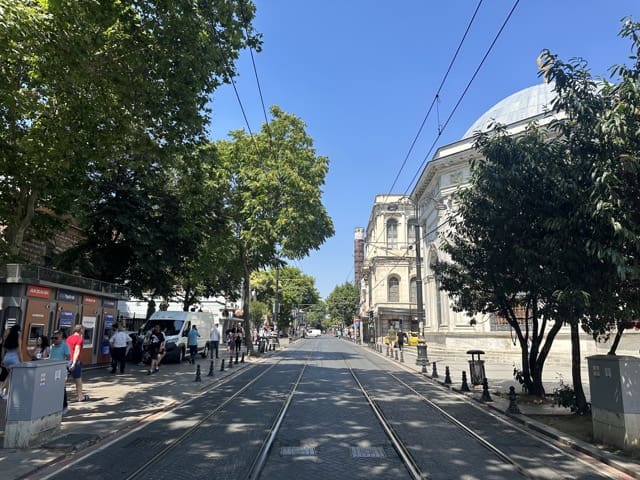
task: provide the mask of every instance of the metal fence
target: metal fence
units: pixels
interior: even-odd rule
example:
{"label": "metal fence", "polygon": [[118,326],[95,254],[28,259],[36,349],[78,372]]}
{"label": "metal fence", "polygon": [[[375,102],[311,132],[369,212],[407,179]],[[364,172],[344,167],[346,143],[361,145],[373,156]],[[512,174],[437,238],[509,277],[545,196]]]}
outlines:
{"label": "metal fence", "polygon": [[23,264],[6,264],[0,266],[0,278],[7,282],[23,282],[36,280],[59,284],[65,286],[78,288],[115,295],[125,298],[129,298],[129,293],[127,288],[121,285],[111,283],[88,278],[63,272],[53,269],[35,265]]}

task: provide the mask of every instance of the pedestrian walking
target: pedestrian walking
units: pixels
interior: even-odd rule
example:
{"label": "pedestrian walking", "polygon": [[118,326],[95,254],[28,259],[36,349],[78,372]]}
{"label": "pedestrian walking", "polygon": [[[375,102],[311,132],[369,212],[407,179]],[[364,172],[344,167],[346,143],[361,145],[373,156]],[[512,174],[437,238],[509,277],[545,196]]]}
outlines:
{"label": "pedestrian walking", "polygon": [[236,352],[240,352],[243,338],[242,335],[242,334],[239,330],[236,334],[235,339],[235,348]]}
{"label": "pedestrian walking", "polygon": [[401,352],[403,348],[404,338],[404,334],[401,329],[400,331],[399,329],[397,337],[397,342],[398,348]]}
{"label": "pedestrian walking", "polygon": [[20,350],[20,334],[21,330],[20,325],[14,324],[9,330],[3,342],[2,360],[1,365],[7,370],[7,374],[0,389],[0,398],[6,400],[8,397],[10,385],[12,367],[22,362]]}
{"label": "pedestrian walking", "polygon": [[188,333],[188,338],[187,345],[189,349],[190,355],[190,363],[195,365],[195,359],[197,354],[198,348],[198,338],[200,335],[197,329],[197,325],[192,325],[190,330]]}
{"label": "pedestrian walking", "polygon": [[147,374],[157,373],[159,370],[159,363],[164,355],[165,347],[165,336],[160,330],[160,325],[156,324],[151,331],[150,342],[148,346],[151,360],[150,367]]}
{"label": "pedestrian walking", "polygon": [[84,329],[82,325],[75,325],[73,333],[66,340],[70,350],[70,360],[71,362],[68,368],[71,378],[73,378],[76,387],[77,401],[81,402],[89,400],[89,396],[83,393],[82,370],[81,354],[84,340],[83,335]]}
{"label": "pedestrian walking", "polygon": [[[52,343],[49,350],[49,359],[69,361],[71,357],[70,349],[67,343],[63,341],[62,334],[59,330],[55,330],[52,335]],[[66,380],[65,383],[63,399],[62,412],[64,415],[68,410],[68,401],[66,389]]]}
{"label": "pedestrian walking", "polygon": [[125,373],[126,359],[126,353],[127,347],[131,342],[131,338],[124,330],[122,325],[116,324],[115,331],[110,340],[112,361],[111,366],[111,373],[115,374],[119,366],[120,375]]}
{"label": "pedestrian walking", "polygon": [[[211,349],[210,347],[211,355],[211,359],[216,358],[217,360],[219,357],[219,345],[220,341],[221,333],[219,329],[219,324],[216,322],[211,330],[210,335],[210,339]],[[215,358],[214,356],[214,350],[215,352]]]}

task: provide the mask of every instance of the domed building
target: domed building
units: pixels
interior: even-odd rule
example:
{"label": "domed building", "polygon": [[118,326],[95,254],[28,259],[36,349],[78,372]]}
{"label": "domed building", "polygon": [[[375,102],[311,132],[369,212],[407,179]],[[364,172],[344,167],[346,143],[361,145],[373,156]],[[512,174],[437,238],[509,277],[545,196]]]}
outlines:
{"label": "domed building", "polygon": [[[419,216],[418,220],[422,231],[423,281],[425,317],[425,331],[430,333],[429,337],[440,334],[445,335],[452,332],[471,332],[508,331],[509,326],[494,315],[488,315],[484,318],[475,318],[471,320],[464,312],[454,312],[450,307],[448,294],[439,290],[439,283],[433,272],[432,266],[444,255],[439,249],[440,234],[445,233],[448,226],[445,222],[451,205],[451,195],[462,188],[466,188],[470,173],[470,161],[481,154],[473,148],[475,133],[492,130],[498,124],[504,126],[509,134],[516,135],[523,132],[530,123],[547,124],[553,119],[552,104],[554,93],[552,84],[543,83],[521,90],[498,102],[477,119],[465,133],[460,141],[439,148],[420,176],[410,196],[418,206]],[[498,340],[500,344],[496,348],[504,348],[502,340]],[[443,204],[446,209],[436,207]]]}
{"label": "domed building", "polygon": [[[374,335],[379,343],[384,343],[389,332],[417,332],[427,337],[430,347],[450,351],[478,348],[501,352],[518,352],[512,341],[508,324],[496,315],[470,317],[463,312],[453,312],[447,293],[441,291],[432,266],[445,255],[440,249],[440,235],[449,228],[446,220],[452,205],[451,197],[456,191],[467,187],[470,176],[470,161],[480,155],[473,147],[475,134],[480,131],[487,131],[499,124],[504,126],[509,134],[516,135],[523,132],[530,123],[547,124],[553,119],[552,104],[554,96],[553,85],[544,83],[521,90],[500,101],[490,108],[472,124],[459,141],[440,147],[422,172],[409,198],[395,195],[377,197],[365,232],[366,246],[361,279],[355,279],[361,287],[361,317],[365,319],[362,336]],[[424,318],[418,314],[417,289],[421,289],[423,296]],[[421,235],[419,246],[415,244],[414,224],[419,223]],[[416,266],[416,246],[420,252],[421,264]]]}

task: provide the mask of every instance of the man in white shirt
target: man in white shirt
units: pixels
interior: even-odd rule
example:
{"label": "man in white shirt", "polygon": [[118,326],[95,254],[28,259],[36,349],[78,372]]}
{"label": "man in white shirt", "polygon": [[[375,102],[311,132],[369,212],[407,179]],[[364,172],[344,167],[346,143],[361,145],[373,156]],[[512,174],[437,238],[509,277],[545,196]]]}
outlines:
{"label": "man in white shirt", "polygon": [[127,345],[131,342],[131,338],[124,330],[122,325],[116,325],[116,330],[110,340],[111,348],[112,366],[111,373],[115,375],[118,365],[121,374],[124,374],[125,370]]}
{"label": "man in white shirt", "polygon": [[215,359],[219,358],[219,346],[221,335],[219,328],[219,324],[216,322],[210,333],[210,341],[211,345],[210,349],[211,355],[211,359],[214,359],[214,352],[215,350]]}

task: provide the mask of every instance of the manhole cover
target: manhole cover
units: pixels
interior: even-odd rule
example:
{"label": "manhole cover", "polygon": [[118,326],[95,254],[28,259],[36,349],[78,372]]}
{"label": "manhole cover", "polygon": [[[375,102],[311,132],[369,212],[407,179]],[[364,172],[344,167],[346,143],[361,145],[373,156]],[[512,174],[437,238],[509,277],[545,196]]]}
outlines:
{"label": "manhole cover", "polygon": [[351,456],[354,458],[381,458],[385,457],[385,453],[383,447],[351,447]]}
{"label": "manhole cover", "polygon": [[313,447],[282,447],[280,450],[280,456],[311,456],[316,455],[316,449]]}

